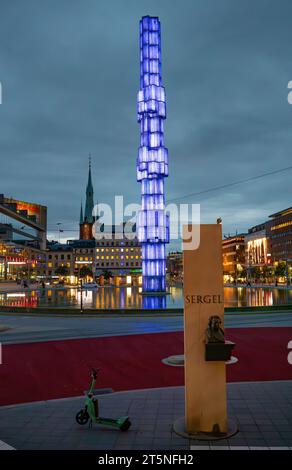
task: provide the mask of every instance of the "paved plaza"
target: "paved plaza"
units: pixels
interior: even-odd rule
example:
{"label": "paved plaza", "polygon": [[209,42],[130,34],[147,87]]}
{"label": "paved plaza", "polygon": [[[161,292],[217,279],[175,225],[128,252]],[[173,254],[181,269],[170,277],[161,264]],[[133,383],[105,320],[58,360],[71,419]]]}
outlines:
{"label": "paved plaza", "polygon": [[82,427],[75,423],[75,414],[83,406],[84,398],[56,400],[0,408],[0,437],[5,443],[17,449],[76,449],[97,450],[102,449],[111,450],[115,449],[166,450],[187,450],[192,448],[243,447],[279,447],[292,448],[292,381],[281,382],[257,382],[228,384],[228,398],[229,416],[237,421],[239,432],[231,438],[213,442],[202,442],[185,439],[175,434],[172,429],[173,421],[184,414],[184,387],[178,387],[114,393],[100,396],[100,415],[114,417],[129,415],[133,425],[127,433],[95,425],[90,430],[87,425]]}

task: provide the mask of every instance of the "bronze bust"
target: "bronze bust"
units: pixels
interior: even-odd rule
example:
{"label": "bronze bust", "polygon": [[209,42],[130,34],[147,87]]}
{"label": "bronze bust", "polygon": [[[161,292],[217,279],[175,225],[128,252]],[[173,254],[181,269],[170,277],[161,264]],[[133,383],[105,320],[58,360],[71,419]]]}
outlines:
{"label": "bronze bust", "polygon": [[206,342],[209,343],[223,343],[225,342],[224,331],[220,326],[222,322],[219,316],[218,315],[214,315],[209,318],[208,327],[205,332],[206,338]]}

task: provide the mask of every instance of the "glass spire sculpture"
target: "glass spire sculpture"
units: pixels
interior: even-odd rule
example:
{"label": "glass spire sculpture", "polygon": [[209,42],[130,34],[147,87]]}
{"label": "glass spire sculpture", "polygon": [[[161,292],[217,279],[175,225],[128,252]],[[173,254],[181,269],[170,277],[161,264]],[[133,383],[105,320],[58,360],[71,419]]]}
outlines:
{"label": "glass spire sculpture", "polygon": [[165,212],[164,178],[168,176],[168,152],[164,145],[164,131],[163,127],[166,116],[166,108],[165,91],[162,85],[161,70],[161,47],[160,22],[157,17],[144,16],[140,22],[140,86],[137,103],[138,121],[140,125],[140,144],[137,161],[137,181],[141,183],[141,209],[138,215],[138,238],[142,245],[142,268],[143,280],[142,289],[144,293],[163,293],[166,289],[165,275],[166,271],[166,248],[165,244],[169,242],[169,219]]}

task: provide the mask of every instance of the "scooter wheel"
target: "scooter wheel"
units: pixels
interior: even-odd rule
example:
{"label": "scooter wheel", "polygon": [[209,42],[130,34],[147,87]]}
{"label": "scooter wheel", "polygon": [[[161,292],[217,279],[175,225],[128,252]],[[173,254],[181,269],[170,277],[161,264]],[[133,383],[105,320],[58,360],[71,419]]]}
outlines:
{"label": "scooter wheel", "polygon": [[88,411],[86,411],[82,409],[77,413],[75,418],[77,423],[80,425],[84,425],[87,424],[88,420],[89,420],[89,416],[87,412]]}
{"label": "scooter wheel", "polygon": [[130,428],[131,424],[130,420],[126,420],[121,427],[120,430],[124,432],[128,430]]}

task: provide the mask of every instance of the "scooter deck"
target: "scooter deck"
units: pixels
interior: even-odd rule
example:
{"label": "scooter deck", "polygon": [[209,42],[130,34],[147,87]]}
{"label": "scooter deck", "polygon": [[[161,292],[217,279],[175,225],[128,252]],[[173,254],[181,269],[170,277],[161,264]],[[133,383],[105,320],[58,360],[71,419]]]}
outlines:
{"label": "scooter deck", "polygon": [[98,424],[102,424],[117,427],[119,428],[129,419],[128,416],[124,416],[126,417],[122,417],[115,419],[101,417],[97,418],[96,423]]}

